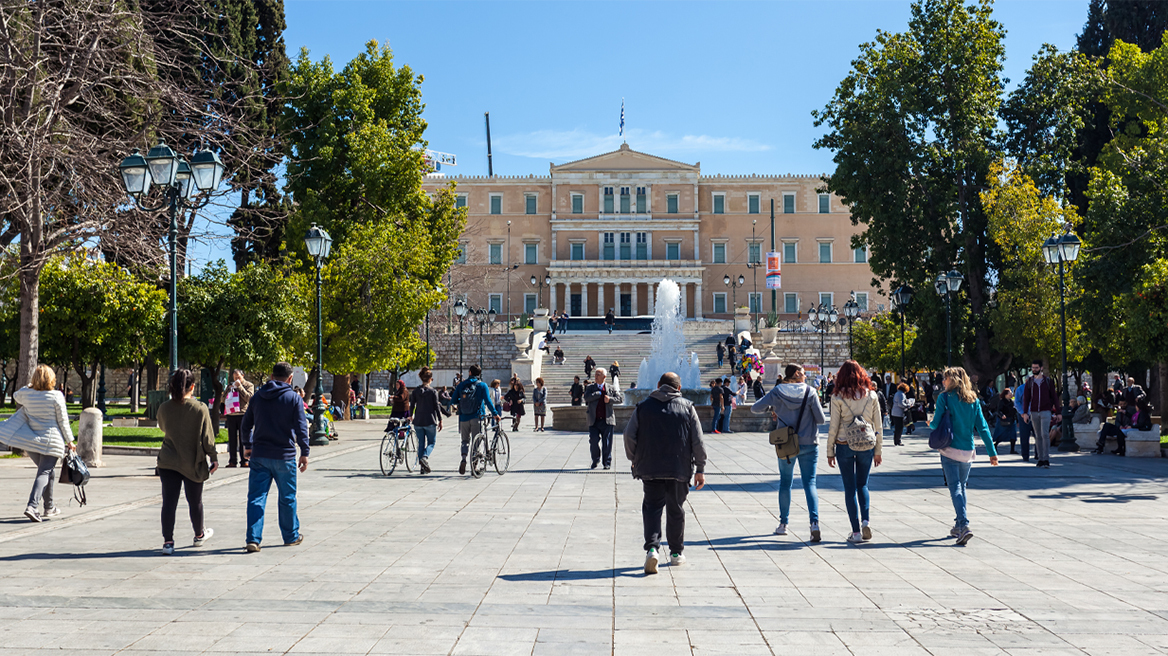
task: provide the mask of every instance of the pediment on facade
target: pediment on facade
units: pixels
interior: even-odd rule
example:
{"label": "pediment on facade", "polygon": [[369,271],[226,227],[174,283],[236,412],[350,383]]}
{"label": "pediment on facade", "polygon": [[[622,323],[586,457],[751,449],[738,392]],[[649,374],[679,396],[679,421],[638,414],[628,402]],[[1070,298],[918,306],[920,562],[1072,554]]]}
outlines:
{"label": "pediment on facade", "polygon": [[688,164],[632,150],[627,143],[623,143],[618,150],[563,164],[550,166],[551,173],[579,171],[685,171],[700,172],[700,163]]}

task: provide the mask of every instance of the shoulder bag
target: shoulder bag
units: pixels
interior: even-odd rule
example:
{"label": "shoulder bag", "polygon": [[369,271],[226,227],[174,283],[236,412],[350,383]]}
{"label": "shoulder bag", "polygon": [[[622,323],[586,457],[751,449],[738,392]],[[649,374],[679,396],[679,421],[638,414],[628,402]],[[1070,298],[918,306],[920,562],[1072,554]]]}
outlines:
{"label": "shoulder bag", "polygon": [[929,444],[930,448],[938,450],[948,447],[952,440],[953,432],[949,409],[949,405],[952,401],[947,399],[942,417],[936,429],[932,430],[929,437]]}
{"label": "shoulder bag", "polygon": [[[843,431],[845,440],[850,449],[854,451],[867,451],[875,448],[877,438],[874,428],[863,416],[863,409],[858,415],[847,400],[840,398],[843,403],[853,415],[852,420],[845,426]],[[869,397],[865,396],[863,400],[866,407]]]}
{"label": "shoulder bag", "polygon": [[810,389],[808,388],[805,392],[794,428],[790,426],[780,426],[770,432],[769,437],[769,443],[775,446],[776,455],[781,458],[790,458],[798,455],[800,450],[798,439],[797,429],[801,424],[801,420],[808,401]]}
{"label": "shoulder bag", "polygon": [[88,467],[82,459],[72,451],[67,449],[62,465],[59,483],[74,485],[74,499],[83,507],[87,502],[85,491],[85,486],[91,477]]}

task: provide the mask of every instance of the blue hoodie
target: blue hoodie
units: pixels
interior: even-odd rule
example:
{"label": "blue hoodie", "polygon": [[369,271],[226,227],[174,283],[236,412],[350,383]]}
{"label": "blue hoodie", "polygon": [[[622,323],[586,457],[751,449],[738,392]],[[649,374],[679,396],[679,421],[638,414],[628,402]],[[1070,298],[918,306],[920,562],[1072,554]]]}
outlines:
{"label": "blue hoodie", "polygon": [[302,399],[288,383],[271,380],[255,392],[249,404],[241,425],[241,436],[244,448],[252,450],[252,456],[277,460],[295,460],[297,443],[302,457],[307,457],[309,453],[309,442],[308,425]]}

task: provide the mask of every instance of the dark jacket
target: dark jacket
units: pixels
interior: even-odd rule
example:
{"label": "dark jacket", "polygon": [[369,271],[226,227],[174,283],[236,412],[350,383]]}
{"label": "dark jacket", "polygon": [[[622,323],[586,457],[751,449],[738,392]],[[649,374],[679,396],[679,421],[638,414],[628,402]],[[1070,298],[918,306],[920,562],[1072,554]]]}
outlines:
{"label": "dark jacket", "polygon": [[694,472],[704,473],[706,458],[700,423],[693,404],[681,397],[680,391],[665,384],[653,392],[633,412],[623,434],[626,454],[632,464],[633,478],[645,480],[674,480],[688,483]]}
{"label": "dark jacket", "polygon": [[441,421],[440,408],[440,401],[437,391],[427,385],[421,385],[411,390],[410,403],[413,408],[413,425],[418,426],[432,426],[437,424]]}
{"label": "dark jacket", "polygon": [[1022,406],[1025,413],[1048,411],[1054,413],[1059,411],[1058,398],[1053,380],[1048,376],[1044,375],[1041,383],[1036,383],[1033,377],[1028,380],[1025,386]]}
{"label": "dark jacket", "polygon": [[[483,413],[482,409],[485,404],[488,413],[497,416],[500,414],[500,410],[495,407],[490,397],[490,388],[483,382],[476,378],[471,377],[462,382],[455,388],[453,396],[453,404],[458,410],[460,422],[473,421],[478,421]],[[464,388],[474,384],[476,397],[479,402],[476,407],[476,411],[472,414],[466,415],[462,414],[459,402],[460,397]]]}
{"label": "dark jacket", "polygon": [[241,434],[244,448],[253,450],[251,456],[278,460],[296,460],[298,446],[301,457],[309,456],[308,427],[303,401],[288,383],[271,380],[258,390],[252,398],[242,421]]}
{"label": "dark jacket", "polygon": [[717,408],[724,408],[724,398],[723,389],[720,385],[716,385],[710,388],[711,402],[712,407]]}
{"label": "dark jacket", "polygon": [[585,390],[583,384],[574,382],[571,387],[570,394],[572,401],[577,404],[582,401]]}

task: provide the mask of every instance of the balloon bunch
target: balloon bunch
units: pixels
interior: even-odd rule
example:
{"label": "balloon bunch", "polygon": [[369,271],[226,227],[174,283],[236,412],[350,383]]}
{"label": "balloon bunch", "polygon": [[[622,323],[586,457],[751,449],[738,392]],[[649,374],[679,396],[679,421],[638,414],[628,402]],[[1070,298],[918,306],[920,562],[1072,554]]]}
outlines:
{"label": "balloon bunch", "polygon": [[762,375],[764,371],[764,366],[760,359],[756,353],[749,353],[742,356],[739,365],[743,374],[757,372],[758,375]]}

